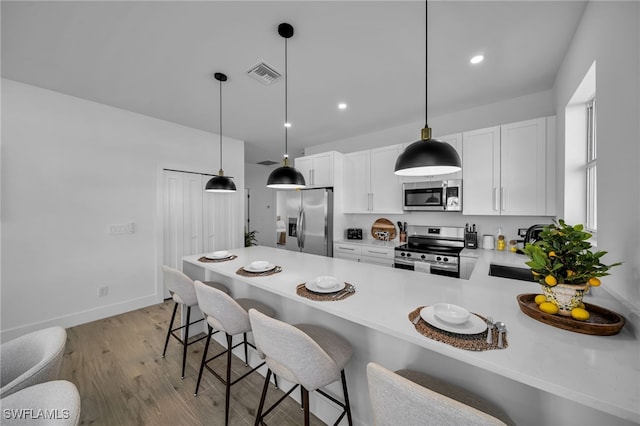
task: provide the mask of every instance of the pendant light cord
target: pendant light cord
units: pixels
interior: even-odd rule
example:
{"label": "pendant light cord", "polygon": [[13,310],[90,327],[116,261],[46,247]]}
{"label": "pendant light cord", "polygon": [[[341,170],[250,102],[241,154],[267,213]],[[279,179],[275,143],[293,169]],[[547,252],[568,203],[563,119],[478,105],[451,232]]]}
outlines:
{"label": "pendant light cord", "polygon": [[428,75],[427,77],[428,69],[428,1],[425,1],[425,128],[428,128]]}
{"label": "pendant light cord", "polygon": [[285,38],[285,76],[284,74],[285,82],[285,158],[288,158],[288,59],[287,42],[287,38]]}
{"label": "pendant light cord", "polygon": [[220,85],[219,107],[219,115],[220,119],[219,123],[220,123],[219,127],[220,143],[220,170],[222,170],[222,146],[223,142],[222,129],[222,80],[219,81]]}

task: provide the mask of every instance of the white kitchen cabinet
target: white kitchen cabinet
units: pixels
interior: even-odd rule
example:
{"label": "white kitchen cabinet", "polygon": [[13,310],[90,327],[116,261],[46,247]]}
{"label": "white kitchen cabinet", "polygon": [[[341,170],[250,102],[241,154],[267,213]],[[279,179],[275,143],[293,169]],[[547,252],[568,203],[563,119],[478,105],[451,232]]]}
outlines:
{"label": "white kitchen cabinet", "polygon": [[[457,172],[439,175],[427,176],[405,176],[401,177],[401,182],[405,183],[430,181],[439,180],[457,180],[462,179],[462,170]],[[434,138],[448,143],[454,147],[461,159],[463,158],[462,133],[458,133],[450,135],[441,136]],[[401,145],[403,152],[411,143]]]}
{"label": "white kitchen cabinet", "polygon": [[393,267],[394,261],[394,247],[390,246],[368,245],[365,243],[352,243],[336,242],[334,245],[334,258],[344,259],[359,262]]}
{"label": "white kitchen cabinet", "polygon": [[402,213],[402,186],[399,178],[394,172],[395,162],[402,149],[401,144],[385,147],[351,153],[344,155],[345,166],[344,173],[344,213]]}
{"label": "white kitchen cabinet", "polygon": [[554,205],[550,200],[556,196],[547,190],[549,176],[555,175],[548,170],[555,169],[555,163],[549,165],[548,154],[547,120],[554,120],[554,117],[529,120],[463,133],[463,214],[472,215],[521,215],[542,216],[553,214],[548,206]]}
{"label": "white kitchen cabinet", "polygon": [[335,151],[330,151],[328,152],[295,158],[295,166],[303,175],[308,187],[334,187],[334,171]]}

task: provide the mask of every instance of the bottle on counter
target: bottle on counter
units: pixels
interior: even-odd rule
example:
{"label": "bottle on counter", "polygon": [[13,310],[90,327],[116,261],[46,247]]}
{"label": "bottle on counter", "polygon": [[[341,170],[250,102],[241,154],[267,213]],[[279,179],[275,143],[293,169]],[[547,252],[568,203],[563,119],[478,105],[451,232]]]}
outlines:
{"label": "bottle on counter", "polygon": [[518,249],[516,240],[510,240],[509,243],[509,250],[512,252],[516,252]]}
{"label": "bottle on counter", "polygon": [[504,235],[503,236],[502,231],[500,227],[498,231],[496,249],[499,251],[504,251],[506,247],[506,243]]}

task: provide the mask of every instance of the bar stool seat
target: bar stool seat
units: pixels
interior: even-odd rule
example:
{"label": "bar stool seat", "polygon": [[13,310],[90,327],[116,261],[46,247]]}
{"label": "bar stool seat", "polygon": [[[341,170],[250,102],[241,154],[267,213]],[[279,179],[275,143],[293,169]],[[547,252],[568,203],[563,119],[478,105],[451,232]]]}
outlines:
{"label": "bar stool seat", "polygon": [[[330,330],[316,325],[306,324],[291,325],[266,316],[251,308],[249,315],[257,348],[264,355],[268,368],[260,403],[256,415],[255,426],[264,423],[263,419],[287,396],[300,385],[305,426],[309,425],[309,391],[316,391],[341,407],[343,411],[335,423],[337,426],[346,414],[349,426],[353,424],[344,369],[352,356],[352,346],[343,338]],[[263,411],[271,372],[295,384],[290,390],[267,410]],[[325,392],[320,388],[339,380],[343,383],[344,403]]]}
{"label": "bar stool seat", "polygon": [[401,424],[407,426],[418,426],[451,424],[504,426],[514,424],[507,414],[499,407],[483,398],[455,385],[418,371],[404,369],[393,372],[371,361],[367,366],[367,374],[370,399],[373,410],[374,426],[391,426]]}
{"label": "bar stool seat", "polygon": [[[225,385],[225,426],[229,422],[230,388],[244,378],[265,364],[263,362],[232,381],[231,376],[232,350],[240,345],[244,345],[245,365],[248,365],[248,346],[257,348],[247,341],[247,333],[251,331],[251,324],[249,320],[248,310],[259,311],[268,316],[274,316],[273,309],[257,300],[244,298],[234,299],[222,291],[204,284],[196,279],[194,286],[200,308],[205,313],[208,326],[208,331],[194,396],[197,396],[203,372],[206,367],[213,375]],[[226,333],[227,349],[207,359],[208,350],[212,334],[214,334],[214,330]],[[208,365],[209,362],[225,354],[227,355],[226,374],[224,378]],[[243,334],[243,340],[234,346],[232,340],[234,335]]]}
{"label": "bar stool seat", "polygon": [[[162,357],[165,357],[170,337],[172,336],[182,344],[183,348],[183,352],[181,378],[184,379],[186,363],[187,349],[191,344],[198,342],[208,337],[204,336],[189,342],[189,327],[204,320],[204,318],[191,322],[191,308],[198,305],[193,280],[179,270],[163,265],[164,282],[170,293],[174,302],[174,306],[165,341]],[[183,306],[187,308],[186,320],[184,325],[174,328],[173,326],[177,312],[178,306]],[[228,294],[229,290],[224,284],[208,280],[205,284]],[[184,330],[184,338],[175,333],[180,330]]]}

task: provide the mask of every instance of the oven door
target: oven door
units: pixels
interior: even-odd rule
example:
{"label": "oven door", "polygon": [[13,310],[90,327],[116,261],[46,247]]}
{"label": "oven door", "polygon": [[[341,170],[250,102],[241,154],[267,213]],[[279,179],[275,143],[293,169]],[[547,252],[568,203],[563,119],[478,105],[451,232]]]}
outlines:
{"label": "oven door", "polygon": [[415,270],[414,265],[415,261],[408,261],[404,259],[395,257],[397,258],[394,258],[394,268],[400,269],[411,270]]}
{"label": "oven door", "polygon": [[440,275],[458,278],[460,277],[459,272],[459,264],[445,264],[434,262],[435,263],[431,263],[430,268],[430,273],[436,275]]}
{"label": "oven door", "polygon": [[446,200],[445,192],[447,187],[412,187],[406,183],[403,192],[403,209],[408,211],[415,210],[445,210]]}

